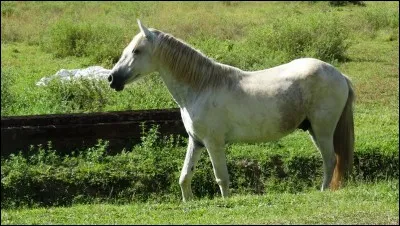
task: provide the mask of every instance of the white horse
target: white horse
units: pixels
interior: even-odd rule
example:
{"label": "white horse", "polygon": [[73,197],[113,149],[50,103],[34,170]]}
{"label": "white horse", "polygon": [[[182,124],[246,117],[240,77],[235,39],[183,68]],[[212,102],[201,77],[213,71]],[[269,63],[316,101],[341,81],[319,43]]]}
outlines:
{"label": "white horse", "polygon": [[234,67],[216,62],[169,34],[153,29],[148,29],[138,20],[140,31],[124,50],[120,59],[113,68],[109,77],[110,87],[118,91],[123,90],[123,86],[157,70],[180,109],[183,122],[189,136],[186,156],[179,181],[184,201],[192,199],[191,180],[202,149],[206,148],[211,160],[216,181],[224,198],[229,196],[229,177],[224,149],[226,143],[237,142],[262,142],[276,140],[289,134],[298,128],[308,130],[323,159],[323,181],[321,190],[338,188],[346,174],[350,171],[352,166],[354,139],[353,112],[352,108],[354,95],[350,80],[331,65],[320,60],[309,58],[298,59],[286,64],[259,71],[244,71]]}

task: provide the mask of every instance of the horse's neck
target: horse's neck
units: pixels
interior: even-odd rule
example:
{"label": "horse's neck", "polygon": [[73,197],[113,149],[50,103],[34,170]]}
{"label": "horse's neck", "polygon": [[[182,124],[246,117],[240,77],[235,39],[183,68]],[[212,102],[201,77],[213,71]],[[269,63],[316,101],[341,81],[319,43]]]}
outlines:
{"label": "horse's neck", "polygon": [[158,68],[160,73],[170,92],[173,96],[175,100],[181,107],[191,103],[200,95],[205,92],[216,89],[226,88],[230,88],[236,84],[242,75],[242,71],[237,68],[215,62],[210,59],[186,44],[170,36],[163,34],[159,34],[159,42],[154,55],[158,62]]}
{"label": "horse's neck", "polygon": [[200,92],[195,90],[190,86],[184,83],[185,82],[178,81],[174,75],[167,69],[166,68],[162,68],[159,72],[162,79],[166,85],[173,98],[180,108],[184,108],[191,104],[194,100],[200,93]]}

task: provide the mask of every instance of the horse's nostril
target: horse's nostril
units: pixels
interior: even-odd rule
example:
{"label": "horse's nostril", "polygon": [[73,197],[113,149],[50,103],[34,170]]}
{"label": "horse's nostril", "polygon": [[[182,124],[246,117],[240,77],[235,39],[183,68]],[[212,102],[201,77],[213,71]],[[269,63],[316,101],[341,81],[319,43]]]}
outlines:
{"label": "horse's nostril", "polygon": [[108,81],[111,82],[112,80],[112,75],[109,75],[108,77]]}

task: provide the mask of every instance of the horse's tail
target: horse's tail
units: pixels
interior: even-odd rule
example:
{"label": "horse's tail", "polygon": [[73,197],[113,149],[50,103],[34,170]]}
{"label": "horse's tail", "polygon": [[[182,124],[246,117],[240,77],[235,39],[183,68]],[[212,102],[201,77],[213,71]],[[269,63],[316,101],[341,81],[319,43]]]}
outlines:
{"label": "horse's tail", "polygon": [[344,76],[347,82],[349,90],[347,101],[334,132],[334,149],[336,156],[336,166],[334,170],[333,177],[330,186],[332,190],[338,189],[341,185],[343,179],[349,176],[351,172],[353,164],[354,142],[354,132],[353,109],[353,103],[355,96],[352,86],[351,81],[345,76]]}

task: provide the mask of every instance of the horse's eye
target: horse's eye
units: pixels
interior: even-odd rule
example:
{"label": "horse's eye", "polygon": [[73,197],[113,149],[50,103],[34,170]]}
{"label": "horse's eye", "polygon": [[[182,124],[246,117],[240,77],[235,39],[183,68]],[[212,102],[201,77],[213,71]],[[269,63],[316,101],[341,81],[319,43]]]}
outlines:
{"label": "horse's eye", "polygon": [[135,54],[139,54],[141,52],[137,49],[134,49],[133,52]]}

